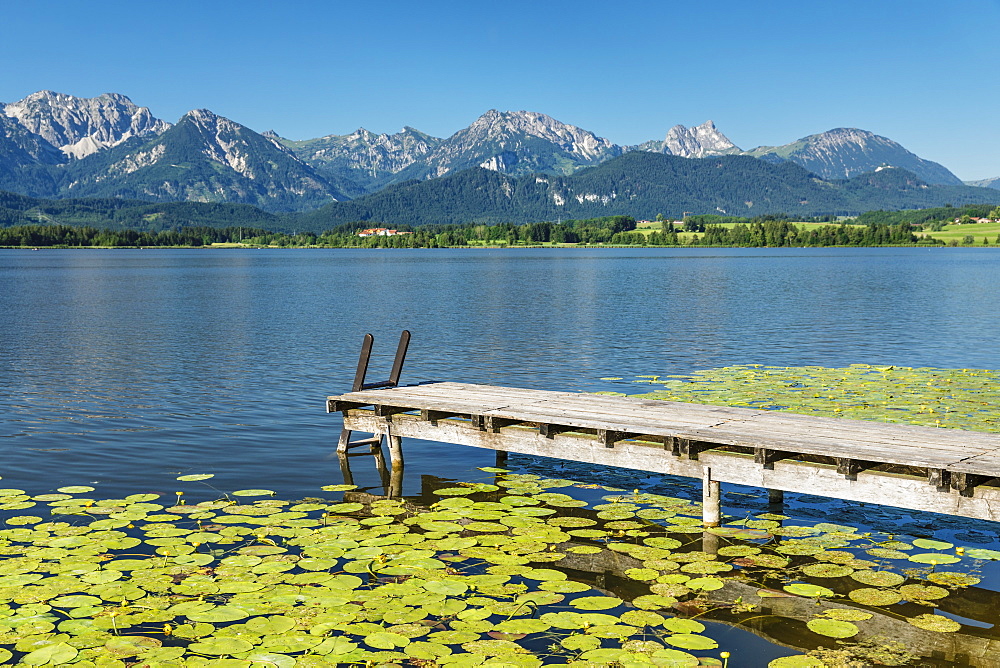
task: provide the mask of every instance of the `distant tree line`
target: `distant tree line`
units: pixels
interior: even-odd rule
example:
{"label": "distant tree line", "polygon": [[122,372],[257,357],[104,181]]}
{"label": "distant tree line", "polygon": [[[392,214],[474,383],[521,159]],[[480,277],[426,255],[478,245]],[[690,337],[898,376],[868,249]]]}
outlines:
{"label": "distant tree line", "polygon": [[104,229],[89,226],[49,225],[32,224],[0,228],[0,246],[15,247],[171,247],[179,246],[197,247],[218,243],[236,242],[270,234],[267,230],[241,227],[232,227],[220,229],[204,226],[192,226],[169,230],[147,231]]}
{"label": "distant tree line", "polygon": [[199,247],[217,243],[241,243],[253,246],[362,248],[430,248],[480,245],[593,244],[631,246],[668,246],[785,247],[825,246],[866,246],[932,244],[944,243],[929,237],[917,238],[914,226],[906,221],[891,225],[879,222],[866,225],[831,224],[811,228],[770,216],[739,220],[734,224],[726,217],[699,217],[688,230],[695,233],[682,236],[670,220],[662,222],[660,229],[647,233],[636,231],[636,220],[628,216],[611,216],[601,218],[522,224],[427,225],[418,228],[400,227],[397,235],[359,237],[358,230],[368,224],[345,224],[318,234],[310,232],[288,233],[270,231],[262,228],[189,226],[166,230],[144,232],[83,226],[31,224],[0,228],[0,247]]}

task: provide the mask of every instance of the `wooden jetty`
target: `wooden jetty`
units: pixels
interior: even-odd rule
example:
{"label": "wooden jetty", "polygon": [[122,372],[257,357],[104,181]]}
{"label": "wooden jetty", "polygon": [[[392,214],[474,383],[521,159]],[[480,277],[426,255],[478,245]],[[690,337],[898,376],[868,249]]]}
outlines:
{"label": "wooden jetty", "polygon": [[[354,445],[379,446],[388,439],[393,471],[403,469],[402,438],[413,438],[702,479],[705,526],[720,524],[720,482],[767,488],[772,502],[780,502],[782,493],[788,491],[1000,522],[1000,434],[811,416],[785,412],[622,397],[448,382],[397,385],[410,334],[404,331],[389,381],[364,385],[372,339],[366,336],[353,392],[327,398],[327,412],[343,412],[344,430],[337,450],[344,455]],[[351,431],[369,432],[374,437],[351,442]]]}

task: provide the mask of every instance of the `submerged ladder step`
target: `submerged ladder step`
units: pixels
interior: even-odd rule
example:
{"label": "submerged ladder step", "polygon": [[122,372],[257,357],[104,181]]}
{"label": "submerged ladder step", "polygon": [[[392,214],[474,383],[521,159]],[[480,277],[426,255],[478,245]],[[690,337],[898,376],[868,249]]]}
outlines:
{"label": "submerged ladder step", "polygon": [[382,442],[382,436],[376,436],[374,437],[365,439],[361,439],[348,442],[347,447],[350,448],[354,447],[371,446],[380,445]]}

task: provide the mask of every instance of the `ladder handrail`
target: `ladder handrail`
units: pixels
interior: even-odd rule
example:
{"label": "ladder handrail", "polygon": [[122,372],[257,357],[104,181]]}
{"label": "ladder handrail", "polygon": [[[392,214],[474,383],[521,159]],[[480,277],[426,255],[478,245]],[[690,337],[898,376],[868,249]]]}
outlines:
{"label": "ladder handrail", "polygon": [[410,331],[404,329],[401,334],[389,380],[366,384],[365,379],[374,341],[373,335],[368,333],[364,336],[356,374],[352,389],[355,392],[372,389],[397,387],[399,381],[411,336]]}

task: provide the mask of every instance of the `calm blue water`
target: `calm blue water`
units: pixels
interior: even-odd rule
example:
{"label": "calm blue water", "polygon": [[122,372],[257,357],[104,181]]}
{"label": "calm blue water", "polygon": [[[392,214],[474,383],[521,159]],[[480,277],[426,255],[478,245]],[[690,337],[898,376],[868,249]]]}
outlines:
{"label": "calm blue water", "polygon": [[[41,493],[66,484],[96,484],[104,498],[145,491],[173,492],[182,473],[215,473],[205,496],[247,487],[275,489],[284,499],[318,495],[320,485],[343,482],[334,451],[341,421],[324,412],[324,398],[350,389],[362,334],[375,333],[377,354],[370,379],[386,374],[400,329],[414,332],[403,381],[453,380],[566,390],[632,389],[601,377],[680,373],[734,364],[842,366],[857,362],[909,366],[998,368],[997,333],[1000,328],[1000,253],[991,249],[426,250],[422,251],[232,250],[1,251],[0,259],[0,485]],[[788,494],[786,512],[795,519],[828,519],[895,532],[937,536],[970,545],[998,548],[997,525]],[[409,440],[404,494],[419,493],[422,475],[472,479],[495,462],[493,452]],[[698,497],[698,483],[512,455],[511,469]],[[718,623],[709,632],[726,646],[741,646],[743,666],[764,666],[772,657],[793,652]],[[760,490],[728,489],[725,510],[738,515],[763,508]],[[358,458],[353,468],[359,485],[379,484],[369,458]]]}
{"label": "calm blue water", "polygon": [[[305,496],[340,475],[332,452],[340,419],[324,413],[324,397],[349,389],[363,333],[377,336],[372,376],[385,374],[401,328],[414,333],[403,380],[455,380],[566,390],[612,389],[601,377],[676,373],[740,363],[836,366],[859,362],[913,366],[996,368],[1000,299],[1000,254],[989,249],[559,250],[375,250],[65,250],[0,252],[0,443],[4,484],[37,491],[86,480],[98,482],[106,493],[168,487],[179,472],[214,472],[219,489],[263,486]],[[408,487],[423,474],[464,477],[472,467],[490,464],[492,453],[461,447],[421,444],[408,446]]]}

